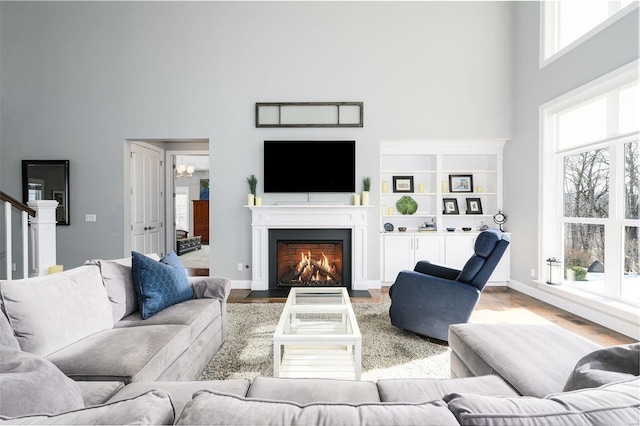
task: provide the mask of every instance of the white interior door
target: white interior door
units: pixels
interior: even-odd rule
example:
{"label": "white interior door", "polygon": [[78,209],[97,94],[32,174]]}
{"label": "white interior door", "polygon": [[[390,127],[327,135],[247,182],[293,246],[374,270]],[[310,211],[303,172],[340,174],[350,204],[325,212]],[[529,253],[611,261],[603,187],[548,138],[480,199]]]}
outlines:
{"label": "white interior door", "polygon": [[163,225],[164,219],[163,169],[162,152],[154,150],[132,142],[131,147],[131,249],[141,253],[157,253],[160,257],[164,255]]}

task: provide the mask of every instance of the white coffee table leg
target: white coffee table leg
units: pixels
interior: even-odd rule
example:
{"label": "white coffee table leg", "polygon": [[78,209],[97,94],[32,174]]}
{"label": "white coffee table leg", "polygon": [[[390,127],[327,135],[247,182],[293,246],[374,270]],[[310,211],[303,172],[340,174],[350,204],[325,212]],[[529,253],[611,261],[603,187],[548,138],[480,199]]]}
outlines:
{"label": "white coffee table leg", "polygon": [[355,345],[354,362],[355,376],[355,380],[360,380],[361,378],[361,353],[362,351],[361,346],[361,342],[357,342]]}
{"label": "white coffee table leg", "polygon": [[278,343],[274,341],[274,348],[273,346],[274,354],[274,359],[273,363],[274,367],[274,377],[280,377],[280,373],[281,353],[281,345]]}

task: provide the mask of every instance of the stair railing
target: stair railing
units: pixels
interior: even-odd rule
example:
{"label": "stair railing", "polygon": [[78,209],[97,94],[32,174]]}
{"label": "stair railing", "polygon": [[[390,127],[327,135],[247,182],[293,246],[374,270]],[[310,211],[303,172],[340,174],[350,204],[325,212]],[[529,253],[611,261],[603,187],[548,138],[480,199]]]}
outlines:
{"label": "stair railing", "polygon": [[[4,217],[5,261],[6,279],[11,280],[13,276],[13,230],[12,217],[14,211],[20,211],[20,226],[22,245],[22,277],[37,276],[48,274],[49,267],[56,264],[56,227],[55,213],[58,202],[51,200],[45,200],[29,201],[27,206],[0,190],[0,200],[4,206]],[[31,251],[31,274],[29,270],[30,262],[29,251]],[[32,218],[30,223],[28,217]]]}

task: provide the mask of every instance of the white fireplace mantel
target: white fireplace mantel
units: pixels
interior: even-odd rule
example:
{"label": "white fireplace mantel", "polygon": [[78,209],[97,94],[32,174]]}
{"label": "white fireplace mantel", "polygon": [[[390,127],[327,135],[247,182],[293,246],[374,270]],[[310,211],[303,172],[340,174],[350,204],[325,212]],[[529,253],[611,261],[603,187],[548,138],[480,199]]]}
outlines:
{"label": "white fireplace mantel", "polygon": [[276,205],[246,206],[252,210],[252,275],[251,290],[268,290],[269,286],[268,255],[268,229],[294,229],[298,228],[311,229],[352,229],[352,290],[368,290],[367,275],[367,227],[368,209],[372,206],[322,205],[306,205]]}

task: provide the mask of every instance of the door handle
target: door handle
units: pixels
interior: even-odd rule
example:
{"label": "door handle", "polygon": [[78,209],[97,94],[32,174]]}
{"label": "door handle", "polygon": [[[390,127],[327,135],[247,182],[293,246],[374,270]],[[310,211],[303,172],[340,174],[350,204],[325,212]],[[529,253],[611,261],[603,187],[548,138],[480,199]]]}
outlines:
{"label": "door handle", "polygon": [[151,226],[149,227],[144,227],[145,232],[147,230],[150,230],[156,228]]}

